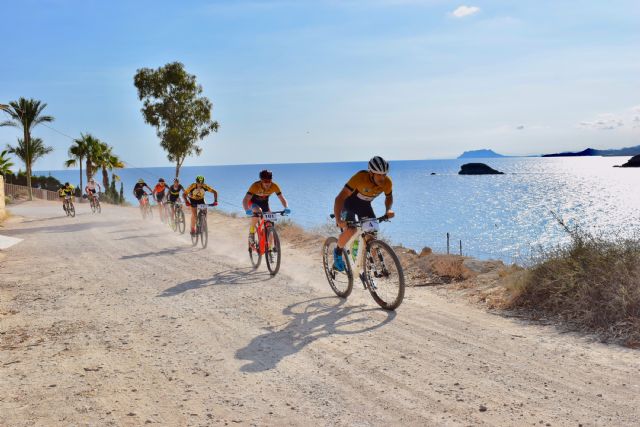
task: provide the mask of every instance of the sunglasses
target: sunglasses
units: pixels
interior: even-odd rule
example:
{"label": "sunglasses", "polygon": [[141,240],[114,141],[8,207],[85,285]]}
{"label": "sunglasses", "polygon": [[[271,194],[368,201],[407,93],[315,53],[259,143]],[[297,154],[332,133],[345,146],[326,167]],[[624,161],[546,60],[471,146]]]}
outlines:
{"label": "sunglasses", "polygon": [[262,179],[261,181],[264,183],[270,183],[273,181],[270,179]]}

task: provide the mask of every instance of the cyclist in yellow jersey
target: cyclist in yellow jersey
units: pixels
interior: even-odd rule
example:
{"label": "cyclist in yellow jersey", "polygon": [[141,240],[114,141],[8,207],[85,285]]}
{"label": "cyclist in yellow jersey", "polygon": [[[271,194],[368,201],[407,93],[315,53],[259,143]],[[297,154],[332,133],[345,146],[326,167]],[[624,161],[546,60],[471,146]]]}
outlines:
{"label": "cyclist in yellow jersey", "polygon": [[288,207],[288,203],[277,184],[272,181],[272,172],[269,170],[262,170],[259,174],[260,180],[253,183],[248,190],[243,200],[243,207],[247,215],[252,215],[249,235],[250,245],[255,233],[255,227],[258,222],[258,217],[253,217],[254,212],[270,212],[269,201],[269,196],[275,193],[283,205],[285,215],[291,212]]}
{"label": "cyclist in yellow jersey", "polygon": [[191,234],[195,235],[195,229],[197,210],[197,205],[204,204],[206,203],[204,197],[206,192],[211,192],[214,196],[214,201],[213,206],[217,206],[218,192],[211,187],[205,184],[204,185],[205,177],[200,175],[196,177],[196,182],[192,184],[184,191],[183,196],[186,206],[191,206]]}
{"label": "cyclist in yellow jersey", "polygon": [[355,221],[357,216],[358,220],[366,218],[377,218],[370,203],[381,193],[385,194],[386,217],[392,218],[395,214],[391,209],[393,202],[391,178],[387,175],[389,170],[389,163],[379,156],[375,156],[369,161],[368,170],[362,170],[353,175],[335,199],[334,212],[337,226],[341,228],[342,232],[338,239],[337,245],[334,251],[334,268],[339,271],[344,271],[345,267],[342,252],[344,247],[357,230],[353,227],[347,228],[347,221]]}
{"label": "cyclist in yellow jersey", "polygon": [[63,211],[64,209],[64,203],[66,195],[73,196],[75,188],[72,184],[71,186],[68,182],[65,182],[64,186],[63,186],[58,190],[59,198],[62,203],[63,207]]}

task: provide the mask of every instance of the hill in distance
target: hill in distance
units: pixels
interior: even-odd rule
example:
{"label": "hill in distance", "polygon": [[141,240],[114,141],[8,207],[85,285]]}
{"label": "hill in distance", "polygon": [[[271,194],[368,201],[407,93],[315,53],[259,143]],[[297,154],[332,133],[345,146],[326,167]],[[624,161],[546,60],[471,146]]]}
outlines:
{"label": "hill in distance", "polygon": [[588,156],[634,156],[640,154],[640,145],[636,146],[617,149],[613,149],[601,150],[589,148],[579,152],[567,152],[551,154],[546,154],[541,157],[565,157]]}
{"label": "hill in distance", "polygon": [[458,157],[458,159],[479,158],[501,158],[508,157],[497,153],[490,149],[481,149],[477,150],[466,151]]}

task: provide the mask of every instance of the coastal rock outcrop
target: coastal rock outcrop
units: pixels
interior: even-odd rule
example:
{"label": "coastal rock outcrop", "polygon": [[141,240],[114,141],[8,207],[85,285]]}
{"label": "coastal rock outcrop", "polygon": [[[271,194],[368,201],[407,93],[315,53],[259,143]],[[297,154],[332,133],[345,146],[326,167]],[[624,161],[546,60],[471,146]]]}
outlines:
{"label": "coastal rock outcrop", "polygon": [[619,167],[640,167],[640,155],[636,155],[630,159],[624,164]]}
{"label": "coastal rock outcrop", "polygon": [[461,175],[475,175],[496,174],[505,174],[502,172],[498,171],[483,163],[469,163],[467,164],[463,164],[459,173]]}

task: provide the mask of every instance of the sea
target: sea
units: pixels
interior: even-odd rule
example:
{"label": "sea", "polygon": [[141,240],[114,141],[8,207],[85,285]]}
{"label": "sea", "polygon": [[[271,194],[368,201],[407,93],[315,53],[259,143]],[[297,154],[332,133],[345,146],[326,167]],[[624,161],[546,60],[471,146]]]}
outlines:
{"label": "sea", "polygon": [[[546,250],[566,244],[571,238],[558,219],[568,226],[612,238],[637,236],[640,225],[640,168],[614,168],[630,157],[589,157],[555,158],[526,157],[518,158],[392,161],[390,175],[393,180],[393,188],[395,219],[381,225],[381,235],[393,243],[417,250],[428,247],[437,252],[447,252],[484,259],[498,259],[508,263],[526,264]],[[181,169],[180,178],[185,187],[198,175],[205,175],[207,183],[219,192],[219,210],[243,214],[241,202],[251,183],[258,179],[258,172],[265,168],[271,169],[292,210],[290,219],[306,229],[332,232],[329,218],[336,195],[355,172],[366,168],[366,161],[365,162],[208,166],[186,166]],[[127,200],[133,203],[132,186],[141,177],[151,186],[161,177],[170,182],[176,174],[174,167],[128,168],[114,171],[120,178]],[[484,162],[505,175],[466,176],[458,175],[461,165],[470,162]],[[75,185],[79,184],[79,170],[38,171],[37,174],[50,175]],[[384,195],[374,201],[374,209],[379,216],[384,213]],[[281,204],[273,195],[270,205],[275,211]]]}

